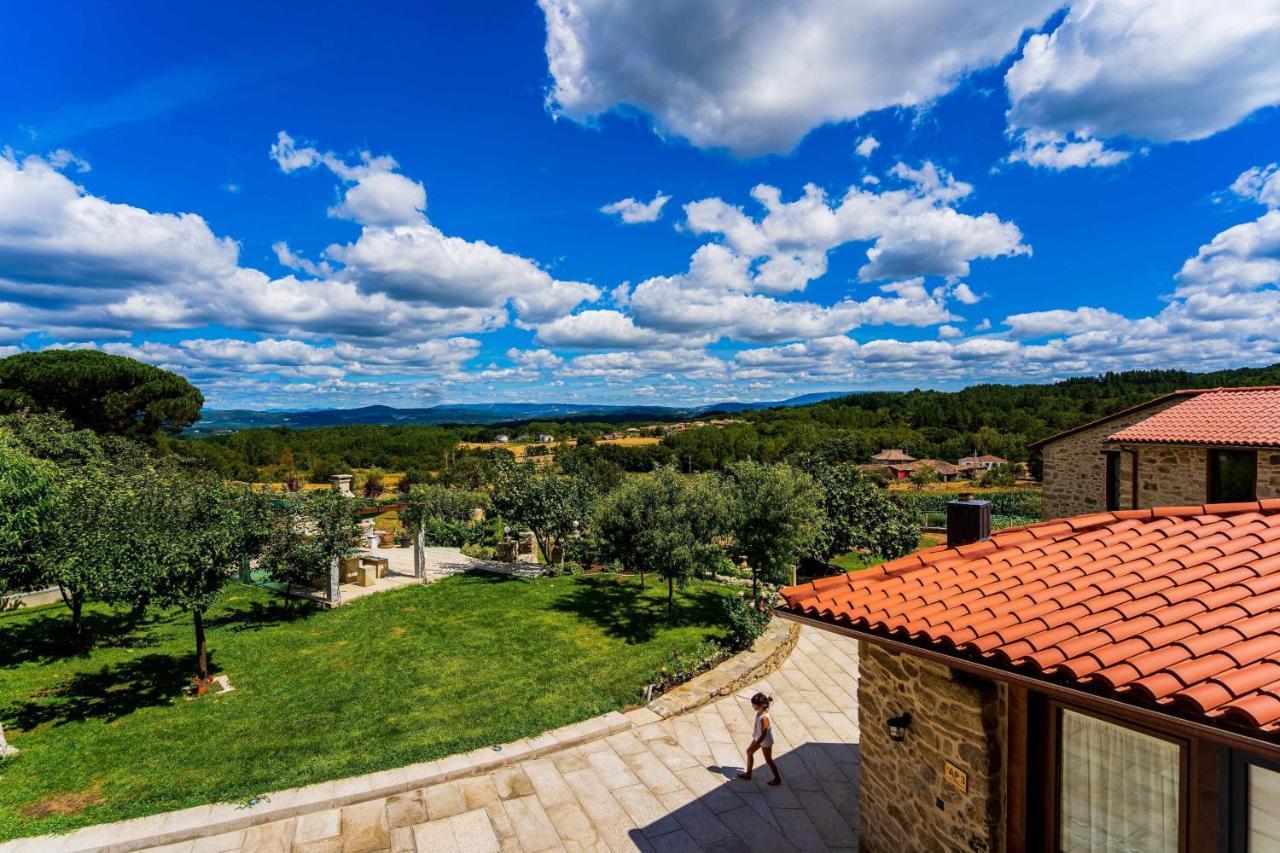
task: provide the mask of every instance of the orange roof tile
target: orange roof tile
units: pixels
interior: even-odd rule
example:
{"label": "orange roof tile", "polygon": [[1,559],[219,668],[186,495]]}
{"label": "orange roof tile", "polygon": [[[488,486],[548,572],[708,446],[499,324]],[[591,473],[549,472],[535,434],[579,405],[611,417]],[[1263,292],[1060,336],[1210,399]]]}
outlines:
{"label": "orange roof tile", "polygon": [[782,611],[1082,690],[1217,725],[1229,725],[1280,740],[1280,498],[1251,503],[1100,513],[998,531],[988,540],[956,548],[938,546],[867,569],[782,590]]}
{"label": "orange roof tile", "polygon": [[1109,436],[1107,441],[1122,443],[1180,443],[1268,447],[1280,446],[1280,387],[1214,389],[1191,397]]}

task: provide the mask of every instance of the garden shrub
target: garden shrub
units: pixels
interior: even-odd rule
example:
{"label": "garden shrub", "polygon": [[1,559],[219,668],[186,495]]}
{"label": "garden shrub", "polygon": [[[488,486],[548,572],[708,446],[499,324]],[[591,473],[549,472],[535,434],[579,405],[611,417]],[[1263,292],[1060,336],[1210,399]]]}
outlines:
{"label": "garden shrub", "polygon": [[724,620],[728,635],[727,639],[732,649],[738,651],[750,648],[757,638],[763,634],[771,619],[770,602],[764,597],[753,598],[743,593],[724,599]]}
{"label": "garden shrub", "polygon": [[650,676],[649,682],[655,686],[655,694],[664,692],[710,669],[728,657],[730,651],[715,641],[705,641],[689,652],[673,651],[667,655]]}

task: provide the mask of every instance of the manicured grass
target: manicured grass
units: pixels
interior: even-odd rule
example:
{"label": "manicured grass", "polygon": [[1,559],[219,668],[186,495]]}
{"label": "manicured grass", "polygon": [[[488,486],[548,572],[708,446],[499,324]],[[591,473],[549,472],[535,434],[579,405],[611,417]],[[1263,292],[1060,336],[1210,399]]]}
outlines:
{"label": "manicured grass", "polygon": [[[872,557],[857,551],[834,558],[831,563],[847,571],[856,571],[884,562],[880,558]],[[943,537],[939,536],[921,535],[918,545],[919,549],[930,547],[939,543]]]}
{"label": "manicured grass", "polygon": [[338,610],[286,613],[280,602],[262,589],[232,584],[207,619],[213,668],[230,677],[235,692],[188,701],[178,696],[192,671],[190,616],[175,612],[155,612],[139,623],[105,607],[92,608],[87,620],[100,639],[91,653],[70,655],[58,647],[68,619],[62,606],[0,614],[0,719],[20,755],[0,763],[0,840],[223,800],[239,801],[268,791],[413,763],[528,736],[638,702],[645,679],[666,654],[719,636],[719,599],[728,592],[716,584],[692,583],[678,594],[676,618],[667,624],[665,586],[652,581],[642,594],[635,579],[605,575],[528,581],[470,574],[362,599]]}

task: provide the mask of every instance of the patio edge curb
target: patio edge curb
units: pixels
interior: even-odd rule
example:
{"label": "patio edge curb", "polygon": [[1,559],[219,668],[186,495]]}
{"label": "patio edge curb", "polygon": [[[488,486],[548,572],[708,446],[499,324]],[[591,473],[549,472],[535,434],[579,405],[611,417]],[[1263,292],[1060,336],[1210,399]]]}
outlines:
{"label": "patio edge curb", "polygon": [[248,810],[229,803],[218,803],[117,822],[86,827],[64,835],[46,835],[16,839],[0,844],[1,853],[97,853],[124,853],[225,834],[284,819],[386,797],[445,782],[492,772],[508,765],[607,737],[632,728],[632,719],[617,711],[612,712],[500,746],[500,751],[486,747],[420,764],[266,794],[261,808]]}

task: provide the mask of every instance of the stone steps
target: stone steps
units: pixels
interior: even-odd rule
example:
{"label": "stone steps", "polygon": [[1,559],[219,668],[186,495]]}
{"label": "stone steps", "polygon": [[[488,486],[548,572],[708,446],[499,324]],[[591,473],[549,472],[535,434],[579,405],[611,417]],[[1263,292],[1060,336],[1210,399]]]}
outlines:
{"label": "stone steps", "polygon": [[[430,851],[434,853],[499,853],[501,846],[497,833],[486,810],[479,808],[441,819],[412,825],[412,838],[417,852]],[[406,834],[394,840],[402,844],[408,840]]]}

